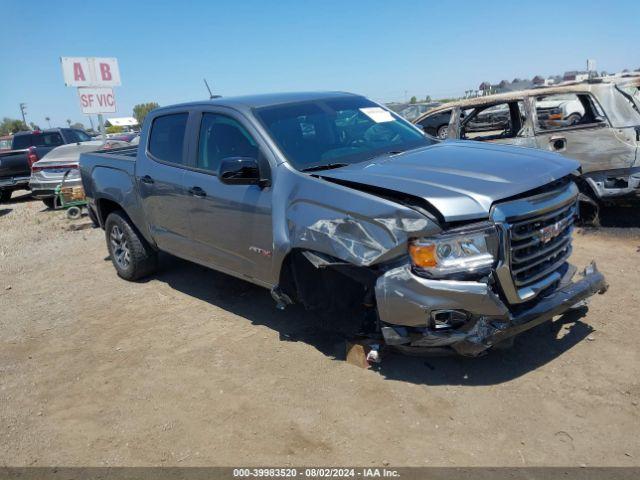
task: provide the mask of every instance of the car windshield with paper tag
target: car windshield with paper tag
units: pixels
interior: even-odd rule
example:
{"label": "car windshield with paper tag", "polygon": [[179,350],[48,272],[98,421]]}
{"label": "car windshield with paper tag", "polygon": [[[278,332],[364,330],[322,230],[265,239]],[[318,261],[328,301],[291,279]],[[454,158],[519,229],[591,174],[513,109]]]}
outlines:
{"label": "car windshield with paper tag", "polygon": [[335,168],[372,159],[385,154],[397,153],[433,144],[434,141],[423,135],[400,117],[364,98],[353,98],[307,102],[295,104],[271,106],[257,109],[256,114],[296,169],[306,171],[312,171]]}

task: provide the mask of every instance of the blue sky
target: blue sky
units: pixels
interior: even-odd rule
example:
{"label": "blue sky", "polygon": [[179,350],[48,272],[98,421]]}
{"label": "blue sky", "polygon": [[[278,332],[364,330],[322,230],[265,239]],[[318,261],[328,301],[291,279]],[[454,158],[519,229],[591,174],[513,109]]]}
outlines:
{"label": "blue sky", "polygon": [[587,58],[597,59],[597,69],[611,71],[640,68],[640,1],[454,1],[312,0],[129,1],[2,1],[0,42],[0,117],[20,117],[19,102],[28,103],[27,120],[46,128],[45,116],[51,116],[53,125],[62,125],[67,118],[90,125],[81,113],[75,88],[64,87],[59,56],[99,56],[119,58],[123,86],[115,88],[119,111],[111,116],[129,116],[135,103],[156,101],[162,105],[207,98],[202,78],[206,77],[216,92],[224,95],[297,90],[343,90],[362,93],[377,101],[403,100],[406,95],[441,97],[458,95],[486,80],[492,82],[559,73],[584,68]]}

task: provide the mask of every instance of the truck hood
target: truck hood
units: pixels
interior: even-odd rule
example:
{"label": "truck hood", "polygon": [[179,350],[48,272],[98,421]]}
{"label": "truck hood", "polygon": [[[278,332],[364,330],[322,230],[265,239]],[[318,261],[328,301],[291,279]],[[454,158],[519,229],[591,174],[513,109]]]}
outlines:
{"label": "truck hood", "polygon": [[349,182],[357,188],[357,184],[399,192],[424,199],[437,209],[447,222],[487,218],[493,203],[537,188],[561,178],[578,169],[579,163],[556,154],[528,148],[497,145],[468,141],[448,141],[427,147],[331,170],[320,172],[316,175],[326,179]]}

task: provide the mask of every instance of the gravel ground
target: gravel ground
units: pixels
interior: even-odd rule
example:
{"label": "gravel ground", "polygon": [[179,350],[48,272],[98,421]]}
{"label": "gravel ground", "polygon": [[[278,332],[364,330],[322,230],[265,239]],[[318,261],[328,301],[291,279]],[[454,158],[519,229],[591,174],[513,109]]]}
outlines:
{"label": "gravel ground", "polygon": [[102,230],[90,229],[87,218],[71,224],[61,212],[45,211],[42,204],[16,192],[10,203],[0,205],[0,465],[29,466],[180,465],[343,465],[440,466],[640,465],[639,408],[640,228],[607,228],[577,231],[573,263],[584,267],[593,257],[610,282],[610,292],[592,299],[587,314],[574,313],[520,335],[511,350],[493,352],[483,358],[417,358],[394,355],[386,358],[379,371],[363,370],[342,361],[344,346],[339,337],[318,327],[317,318],[295,307],[279,313],[266,290],[177,259],[164,257],[160,273],[137,284],[118,279],[108,258]]}

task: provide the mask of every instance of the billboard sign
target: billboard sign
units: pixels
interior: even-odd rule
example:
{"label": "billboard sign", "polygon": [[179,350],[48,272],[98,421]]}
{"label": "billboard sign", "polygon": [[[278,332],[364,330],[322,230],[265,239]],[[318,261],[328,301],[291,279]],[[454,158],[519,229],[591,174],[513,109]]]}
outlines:
{"label": "billboard sign", "polygon": [[106,87],[121,86],[121,81],[117,58],[85,57],[61,57],[61,62],[65,84],[66,86],[79,87]]}
{"label": "billboard sign", "polygon": [[82,112],[85,114],[91,114],[112,113],[116,112],[116,103],[114,93],[112,88],[92,88],[80,87],[78,91]]}

